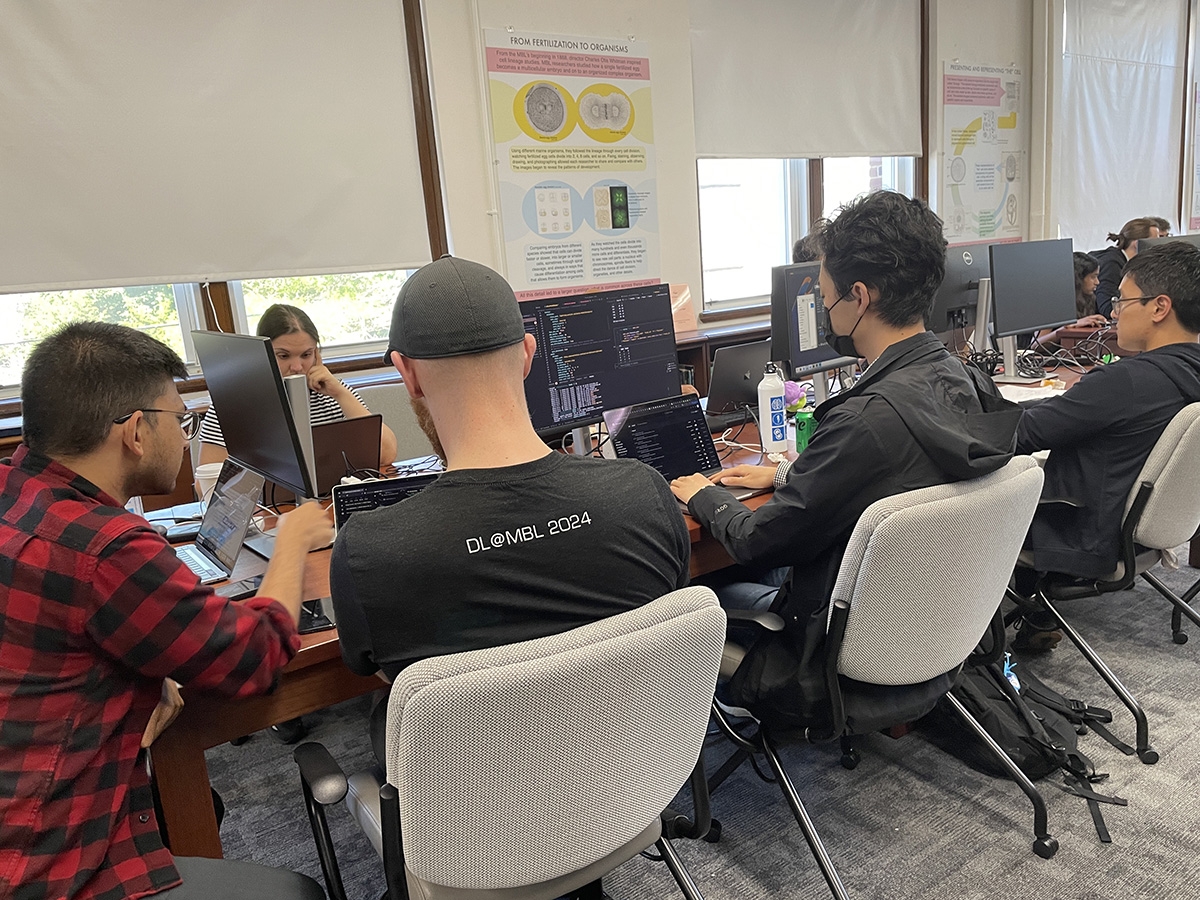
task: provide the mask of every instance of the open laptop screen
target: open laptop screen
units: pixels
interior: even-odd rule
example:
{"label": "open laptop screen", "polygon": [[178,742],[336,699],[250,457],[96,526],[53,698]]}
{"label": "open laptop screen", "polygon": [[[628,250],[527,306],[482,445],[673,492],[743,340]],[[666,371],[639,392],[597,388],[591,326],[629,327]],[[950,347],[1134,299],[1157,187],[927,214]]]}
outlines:
{"label": "open laptop screen", "polygon": [[265,480],[263,476],[244,467],[231,457],[223,462],[221,471],[206,508],[195,543],[210,554],[230,572],[234,567],[256,506],[260,498]]}
{"label": "open laptop screen", "polygon": [[335,485],[333,489],[334,529],[340,530],[352,514],[394,504],[419,492],[437,479],[438,474],[434,473]]}
{"label": "open laptop screen", "polygon": [[721,464],[697,397],[691,394],[674,396],[605,413],[605,422],[617,457],[638,459],[656,469],[668,480],[699,472],[709,472],[720,468]]}

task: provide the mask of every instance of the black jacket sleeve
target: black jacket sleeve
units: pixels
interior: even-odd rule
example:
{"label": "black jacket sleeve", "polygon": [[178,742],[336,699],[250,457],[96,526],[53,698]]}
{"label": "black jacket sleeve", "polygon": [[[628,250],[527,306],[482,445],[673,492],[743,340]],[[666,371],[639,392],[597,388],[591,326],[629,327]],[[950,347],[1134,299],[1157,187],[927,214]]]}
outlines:
{"label": "black jacket sleeve", "polygon": [[1108,366],[1095,369],[1081,378],[1079,382],[1063,394],[1024,408],[1017,432],[1017,452],[1023,454],[1072,446],[1088,440],[1103,440],[1107,429],[1128,418],[1132,412],[1126,400],[1132,389],[1128,366]]}
{"label": "black jacket sleeve", "polygon": [[825,416],[807,448],[792,467],[785,485],[776,489],[773,498],[753,512],[720,486],[705,488],[692,497],[688,510],[715,536],[738,563],[766,566],[800,566],[814,559],[831,546],[853,524],[864,505],[857,498],[873,482],[872,475],[886,469],[887,456],[881,441],[864,416],[842,405]]}

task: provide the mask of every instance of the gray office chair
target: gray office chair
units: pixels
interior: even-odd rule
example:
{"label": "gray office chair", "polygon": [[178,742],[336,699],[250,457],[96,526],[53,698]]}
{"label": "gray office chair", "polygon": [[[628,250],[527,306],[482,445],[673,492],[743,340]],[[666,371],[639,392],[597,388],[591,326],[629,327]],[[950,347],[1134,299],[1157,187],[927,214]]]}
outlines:
{"label": "gray office chair", "polygon": [[432,455],[430,444],[417,422],[416,417],[411,408],[407,392],[402,383],[397,381],[356,388],[364,403],[372,412],[381,414],[385,423],[395,434],[397,442],[397,459],[401,460]]}
{"label": "gray office chair", "polygon": [[[852,769],[858,759],[849,737],[909,722],[929,712],[942,696],[1006,768],[1034,805],[1034,852],[1047,859],[1057,851],[1057,842],[1048,832],[1045,802],[1030,781],[949,691],[993,622],[1024,538],[1037,505],[1043,482],[1042,472],[1031,457],[1016,457],[1000,470],[982,478],[903,493],[872,504],[860,517],[845,552],[832,595],[826,640],[829,710],[805,732],[809,741],[843,739],[843,764]],[[835,898],[846,897],[845,889],[777,753],[776,743],[787,732],[755,717],[754,710],[736,708],[715,704],[717,723],[738,749],[708,782],[712,791],[750,755],[765,756]],[[730,621],[751,619],[769,630],[782,630],[783,622],[775,615],[729,613]],[[721,674],[730,676],[743,654],[729,651]],[[738,717],[754,720],[747,729],[734,724]]]}
{"label": "gray office chair", "polygon": [[1100,595],[1128,589],[1139,575],[1172,604],[1172,632],[1175,643],[1185,643],[1188,637],[1182,630],[1183,615],[1200,626],[1200,614],[1189,603],[1200,588],[1195,585],[1183,598],[1176,595],[1150,570],[1164,560],[1164,554],[1189,540],[1200,525],[1200,402],[1186,406],[1173,418],[1153,448],[1131,490],[1126,503],[1122,531],[1121,557],[1113,571],[1104,579],[1083,582],[1050,574],[1039,578],[1033,598],[1022,598],[1010,589],[1009,594],[1021,610],[1031,603],[1039,604],[1051,614],[1061,628],[1134,716],[1136,728],[1136,753],[1144,764],[1155,764],[1160,756],[1149,743],[1147,718],[1139,702],[1074,627],[1067,622],[1055,604],[1059,601]]}
{"label": "gray office chair", "polygon": [[559,635],[527,642],[428,659],[406,668],[392,686],[388,711],[386,782],[378,770],[345,777],[323,746],[311,742],[296,749],[307,807],[330,896],[342,900],[344,893],[325,819],[325,807],[343,800],[383,859],[390,900],[412,897],[442,900],[551,900],[590,883],[655,844],[688,900],[701,897],[662,831],[662,812],[696,768],[706,730],[725,636],[725,616],[710,589],[695,587],[673,592],[642,607]]}

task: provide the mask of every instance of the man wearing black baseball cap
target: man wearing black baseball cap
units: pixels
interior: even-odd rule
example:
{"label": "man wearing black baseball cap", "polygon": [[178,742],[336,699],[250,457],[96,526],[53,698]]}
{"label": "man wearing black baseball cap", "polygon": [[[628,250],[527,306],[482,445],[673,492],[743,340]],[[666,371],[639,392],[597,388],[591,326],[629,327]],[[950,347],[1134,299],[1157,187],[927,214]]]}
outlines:
{"label": "man wearing black baseball cap", "polygon": [[[686,526],[665,481],[652,469],[636,461],[581,458],[550,451],[531,426],[522,382],[537,359],[535,337],[526,333],[517,299],[503,277],[483,265],[446,256],[420,269],[403,285],[393,311],[387,357],[400,372],[417,416],[448,469],[434,484],[400,504],[354,515],[337,536],[329,574],[343,656],[351,670],[366,675],[380,672],[390,681],[410,663],[430,656],[500,645],[558,633],[641,605],[687,583],[690,545]],[[372,718],[372,739],[381,758],[386,704],[379,704]]]}

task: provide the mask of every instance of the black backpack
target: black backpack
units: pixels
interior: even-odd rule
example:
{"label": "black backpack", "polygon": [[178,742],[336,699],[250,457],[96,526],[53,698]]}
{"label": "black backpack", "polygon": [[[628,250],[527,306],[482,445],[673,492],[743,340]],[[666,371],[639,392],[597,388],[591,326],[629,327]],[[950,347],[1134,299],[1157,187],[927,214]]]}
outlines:
{"label": "black backpack", "polygon": [[[1064,697],[1025,671],[1020,674],[1020,690],[1009,680],[1001,663],[990,663],[966,668],[952,693],[1031,780],[1038,780],[1060,771],[1064,774],[1061,790],[1086,799],[1102,842],[1110,839],[1098,806],[1101,801],[1126,806],[1124,799],[1096,794],[1090,786],[1108,778],[1107,774],[1097,774],[1091,760],[1078,749],[1077,736],[1100,722],[1111,722],[1111,713]],[[933,743],[977,770],[998,777],[1010,777],[1007,770],[943,699],[919,724]]]}

